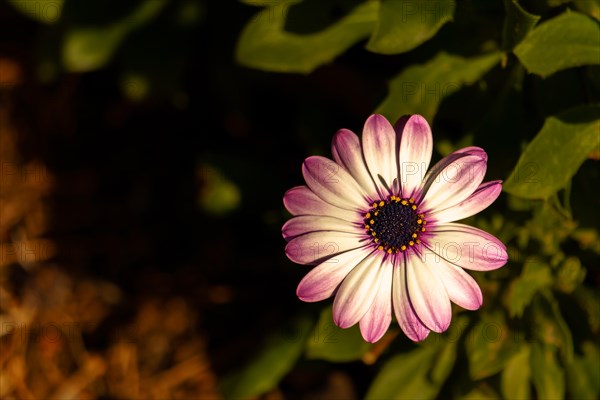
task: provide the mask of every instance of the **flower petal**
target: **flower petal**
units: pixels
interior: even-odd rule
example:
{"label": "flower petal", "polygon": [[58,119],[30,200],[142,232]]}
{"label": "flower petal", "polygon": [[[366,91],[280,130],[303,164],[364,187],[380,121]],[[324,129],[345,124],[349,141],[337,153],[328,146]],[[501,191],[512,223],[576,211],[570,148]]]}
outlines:
{"label": "flower petal", "polygon": [[382,276],[380,286],[376,293],[375,300],[369,309],[359,322],[360,330],[364,339],[368,342],[373,343],[378,341],[386,332],[392,320],[392,304],[391,293],[392,287],[393,265],[389,262],[384,262],[382,266]]}
{"label": "flower petal", "polygon": [[500,179],[499,180],[482,183],[467,199],[453,206],[440,210],[439,209],[429,214],[436,222],[450,222],[466,218],[476,214],[485,209],[494,202],[501,192],[502,188]]}
{"label": "flower petal", "polygon": [[440,279],[434,272],[431,266],[424,262],[419,254],[412,252],[407,255],[406,275],[409,299],[417,315],[426,327],[433,331],[440,333],[446,330],[450,323],[452,315],[451,304],[446,290]]}
{"label": "flower petal", "polygon": [[402,197],[412,197],[416,189],[420,186],[429,166],[431,160],[433,145],[432,133],[428,123],[422,116],[416,114],[409,117],[400,133],[399,166],[399,171],[398,175],[401,181]]}
{"label": "flower petal", "polygon": [[320,263],[343,252],[364,246],[363,237],[353,233],[330,231],[321,231],[317,232],[312,232],[296,237],[289,241],[285,249],[287,257],[293,262],[301,264],[310,264],[315,265]]}
{"label": "flower petal", "polygon": [[425,257],[431,257],[435,260],[440,256],[451,263],[465,269],[481,271],[486,271],[496,269],[502,267],[508,261],[508,256],[505,245],[498,239],[492,235],[480,229],[466,225],[457,223],[445,223],[431,229],[432,236],[427,239],[424,243],[434,254],[424,254]]}
{"label": "flower petal", "polygon": [[302,170],[304,178],[309,188],[319,197],[328,203],[344,209],[353,210],[362,209],[368,202],[366,194],[350,174],[338,164],[333,161],[321,156],[311,156],[306,159],[302,166]]}
{"label": "flower petal", "polygon": [[483,180],[487,166],[487,159],[483,158],[479,155],[467,155],[451,162],[433,179],[424,197],[423,202],[422,209],[435,211],[438,208],[447,208],[455,205],[461,202],[474,193],[474,192]]}
{"label": "flower petal", "polygon": [[282,236],[288,241],[296,237],[307,233],[319,231],[332,231],[354,233],[358,235],[364,232],[363,226],[336,218],[325,216],[316,216],[306,215],[304,216],[297,216],[287,221],[282,228]]}
{"label": "flower petal", "polygon": [[325,261],[314,268],[303,278],[299,284],[296,292],[298,297],[305,302],[314,302],[323,300],[332,296],[339,285],[353,268],[370,254],[370,249],[360,248],[342,253],[338,255],[333,259]]}
{"label": "flower petal", "polygon": [[336,134],[332,142],[332,154],[335,161],[342,166],[352,175],[359,185],[363,188],[370,198],[370,202],[378,199],[377,187],[375,185],[367,167],[364,162],[359,139],[356,134],[347,129],[341,129]]}
{"label": "flower petal", "polygon": [[482,157],[487,157],[487,156],[484,150],[478,147],[472,146],[460,149],[446,156],[439,161],[428,170],[426,175],[423,180],[421,187],[412,195],[418,203],[423,199],[429,188],[434,182],[445,168],[447,168],[449,164],[469,155],[478,155]]}
{"label": "flower petal", "polygon": [[394,180],[397,176],[396,141],[396,133],[390,123],[381,115],[376,114],[370,116],[364,124],[362,140],[364,157],[369,170],[374,181],[380,191],[381,196],[387,196]]}
{"label": "flower petal", "polygon": [[355,324],[364,316],[371,306],[377,294],[383,275],[384,268],[383,263],[385,262],[381,252],[374,251],[352,270],[344,280],[340,286],[335,298],[333,305],[333,315],[334,321],[340,328],[347,328]]}
{"label": "flower petal", "polygon": [[473,278],[462,269],[441,258],[439,262],[429,262],[428,264],[434,269],[434,273],[439,276],[445,287],[451,301],[464,308],[470,310],[476,310],[481,306],[483,301],[481,289]]}
{"label": "flower petal", "polygon": [[306,186],[298,186],[289,190],[285,193],[283,201],[286,208],[292,215],[325,215],[353,222],[360,218],[360,214],[356,211],[352,211],[340,208],[325,202]]}
{"label": "flower petal", "polygon": [[406,282],[406,266],[404,256],[398,256],[394,267],[392,297],[394,312],[399,325],[405,334],[413,341],[422,341],[427,337],[430,331],[418,318],[409,300]]}

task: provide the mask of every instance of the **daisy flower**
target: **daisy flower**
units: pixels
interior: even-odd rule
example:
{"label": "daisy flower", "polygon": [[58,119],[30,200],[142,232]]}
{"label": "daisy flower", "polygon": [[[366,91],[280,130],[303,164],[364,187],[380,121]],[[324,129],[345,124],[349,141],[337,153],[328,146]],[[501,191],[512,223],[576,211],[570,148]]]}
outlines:
{"label": "daisy flower", "polygon": [[321,301],[335,295],[332,312],[335,324],[344,329],[359,323],[363,338],[369,342],[377,342],[388,329],[394,314],[402,330],[413,342],[426,339],[430,331],[443,332],[449,327],[452,315],[451,302],[469,310],[477,310],[482,304],[482,294],[477,282],[464,270],[489,271],[503,266],[508,258],[505,245],[487,232],[455,221],[474,215],[489,206],[501,193],[501,180],[482,183],[486,170],[488,157],[482,148],[466,147],[448,155],[428,170],[432,153],[432,133],[427,121],[420,115],[404,116],[393,127],[382,115],[371,115],[363,127],[362,142],[351,130],[341,129],[335,136],[332,143],[333,160],[319,156],[308,157],[303,163],[302,170],[306,185],[292,188],[284,194],[284,205],[293,216],[282,228],[283,237],[288,241],[285,251],[289,259],[299,264],[316,265],[299,283],[296,295],[305,302]]}

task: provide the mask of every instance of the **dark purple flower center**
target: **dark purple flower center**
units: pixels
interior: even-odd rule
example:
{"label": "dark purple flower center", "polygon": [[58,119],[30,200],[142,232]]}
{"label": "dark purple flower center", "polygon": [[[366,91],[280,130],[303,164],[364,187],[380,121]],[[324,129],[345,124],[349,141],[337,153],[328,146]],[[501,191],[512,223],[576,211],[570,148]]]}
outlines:
{"label": "dark purple flower center", "polygon": [[390,254],[405,250],[420,243],[419,237],[425,230],[425,226],[426,222],[423,214],[419,214],[412,198],[408,199],[395,196],[391,196],[386,200],[381,200],[372,204],[371,210],[364,215],[364,220],[365,228],[379,250],[383,250]]}

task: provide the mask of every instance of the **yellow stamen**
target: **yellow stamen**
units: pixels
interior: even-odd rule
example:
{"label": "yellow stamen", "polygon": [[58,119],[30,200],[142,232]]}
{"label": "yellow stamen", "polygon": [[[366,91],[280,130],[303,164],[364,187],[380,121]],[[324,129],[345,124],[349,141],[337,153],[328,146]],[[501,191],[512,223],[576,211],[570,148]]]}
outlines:
{"label": "yellow stamen", "polygon": [[390,248],[388,248],[387,253],[390,254],[392,253],[392,249]]}
{"label": "yellow stamen", "polygon": [[366,220],[367,219],[371,217],[371,214],[368,212],[365,216]]}
{"label": "yellow stamen", "polygon": [[412,207],[412,210],[416,210],[417,208],[417,206],[416,205],[412,205],[411,209]]}
{"label": "yellow stamen", "polygon": [[413,241],[409,241],[409,245],[412,246],[414,246],[414,242]]}
{"label": "yellow stamen", "polygon": [[409,203],[405,200],[402,200],[401,203],[402,205],[406,205]]}
{"label": "yellow stamen", "polygon": [[385,203],[384,201],[380,201],[379,204],[380,207],[382,207],[386,204]]}
{"label": "yellow stamen", "polygon": [[384,248],[384,247],[380,245],[379,247],[378,245],[378,250],[383,250]]}
{"label": "yellow stamen", "polygon": [[410,198],[409,201],[411,204],[414,203],[415,200],[412,198]]}
{"label": "yellow stamen", "polygon": [[412,238],[417,238],[418,235],[415,233],[413,233],[412,236]]}
{"label": "yellow stamen", "polygon": [[375,222],[372,218],[369,222],[372,226]]}
{"label": "yellow stamen", "polygon": [[403,244],[400,248],[401,251],[405,251],[407,247],[404,245]]}

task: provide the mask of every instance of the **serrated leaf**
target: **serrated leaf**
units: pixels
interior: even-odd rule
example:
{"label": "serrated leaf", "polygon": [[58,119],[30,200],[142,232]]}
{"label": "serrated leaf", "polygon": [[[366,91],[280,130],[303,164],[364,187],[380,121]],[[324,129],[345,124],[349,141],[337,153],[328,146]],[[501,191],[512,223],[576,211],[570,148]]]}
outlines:
{"label": "serrated leaf", "polygon": [[565,186],[586,159],[589,152],[600,144],[600,138],[598,134],[600,127],[600,105],[585,105],[573,108],[551,117],[547,118],[542,128],[523,153],[514,169],[503,186],[504,190],[516,196],[532,199],[546,199]]}
{"label": "serrated leaf", "polygon": [[525,262],[521,275],[512,282],[508,295],[509,312],[511,317],[521,317],[526,306],[528,306],[537,292],[543,289],[550,287],[553,283],[553,279],[550,267],[546,264],[540,261],[534,259],[530,259]]}
{"label": "serrated leaf", "polygon": [[512,50],[535,26],[541,17],[530,13],[523,9],[517,0],[504,0],[504,6],[506,14],[503,27],[502,41],[503,45],[502,46],[503,50],[508,51]]}
{"label": "serrated leaf", "polygon": [[567,390],[571,398],[576,399],[597,399],[600,395],[600,350],[597,345],[591,342],[584,342],[580,345],[583,351],[583,356],[576,356],[572,363],[566,366],[567,382]]}
{"label": "serrated leaf", "polygon": [[417,2],[410,0],[382,0],[375,29],[366,47],[370,51],[383,54],[396,54],[412,50],[433,37],[444,24],[453,19],[456,3],[452,0],[438,0],[423,2]]}
{"label": "serrated leaf", "polygon": [[60,19],[64,0],[7,0],[7,2],[24,15],[25,15],[36,20],[48,24],[56,23]]}
{"label": "serrated leaf", "polygon": [[527,35],[514,49],[514,53],[529,72],[535,73],[544,77],[564,69],[585,65],[593,65],[600,64],[600,28],[597,22],[584,15],[577,12],[566,12],[540,25]]}
{"label": "serrated leaf", "polygon": [[512,399],[527,400],[531,398],[530,382],[531,376],[530,361],[530,346],[525,344],[521,348],[508,362],[502,372],[501,377],[501,385],[502,393],[505,399]]}
{"label": "serrated leaf", "polygon": [[440,103],[444,98],[457,91],[464,85],[469,85],[475,82],[500,61],[500,53],[491,53],[476,57],[466,58],[441,52],[425,64],[412,66],[407,68],[389,82],[388,95],[377,108],[376,112],[393,121],[406,114],[421,114],[429,121],[433,120]]}
{"label": "serrated leaf", "polygon": [[532,380],[537,393],[537,398],[541,399],[556,400],[564,399],[565,393],[565,379],[564,372],[555,355],[555,350],[553,346],[537,343],[532,343],[531,348],[531,355],[530,359],[531,365]]}
{"label": "serrated leaf", "polygon": [[[366,395],[366,399],[387,399],[391,400],[418,399],[434,399],[452,369],[456,356],[456,342],[449,341],[418,348],[410,352],[397,355],[390,359],[383,367],[374,380]],[[444,364],[438,367],[437,363]]]}
{"label": "serrated leaf", "polygon": [[318,322],[306,342],[306,357],[310,359],[320,359],[335,362],[345,362],[360,359],[371,348],[371,344],[364,340],[357,325],[347,329],[342,329],[336,326],[333,322],[332,311],[330,306],[322,311]]}
{"label": "serrated leaf", "polygon": [[267,71],[309,73],[319,66],[329,62],[361,39],[366,38],[372,31],[375,25],[379,3],[375,1],[367,1],[358,6],[349,14],[336,23],[320,32],[309,34],[296,34],[285,31],[285,13],[283,8],[297,2],[290,2],[278,3],[261,11],[250,21],[245,26],[239,38],[235,52],[237,61],[242,65]]}
{"label": "serrated leaf", "polygon": [[276,387],[279,382],[292,368],[301,354],[307,337],[311,331],[313,322],[309,317],[297,317],[288,329],[271,335],[257,355],[242,369],[227,376],[221,381],[221,391],[226,399],[243,399],[256,397]]}
{"label": "serrated leaf", "polygon": [[139,5],[129,17],[118,21],[108,26],[70,26],[65,33],[62,46],[62,59],[65,69],[70,72],[85,72],[101,68],[109,62],[127,34],[152,20],[162,9],[167,3],[163,0],[146,0]]}

